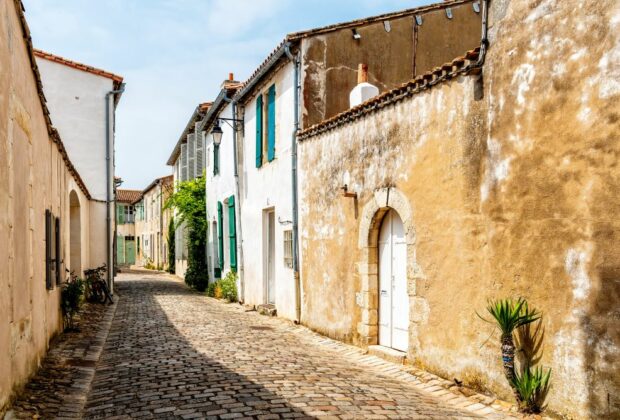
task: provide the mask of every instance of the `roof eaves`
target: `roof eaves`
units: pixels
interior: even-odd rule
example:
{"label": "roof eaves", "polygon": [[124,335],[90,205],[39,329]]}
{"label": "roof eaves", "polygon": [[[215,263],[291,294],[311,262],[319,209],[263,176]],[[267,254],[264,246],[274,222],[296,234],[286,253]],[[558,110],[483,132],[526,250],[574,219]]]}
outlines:
{"label": "roof eaves", "polygon": [[[205,108],[205,104],[209,104],[208,103],[199,104],[194,110],[194,111],[175,146],[170,156],[167,161],[167,166],[173,166],[178,157],[180,150],[181,145],[185,140],[187,135],[191,130],[193,126],[198,118],[202,118],[205,114],[200,110]],[[209,105],[209,109],[213,105]]]}
{"label": "roof eaves", "polygon": [[467,52],[463,57],[457,57],[452,61],[418,76],[396,88],[369,99],[361,104],[340,113],[330,118],[299,132],[297,136],[298,141],[303,141],[359,119],[384,107],[395,103],[463,74],[476,74],[479,70],[477,61],[479,57],[480,49],[476,48]]}
{"label": "roof eaves", "polygon": [[386,20],[410,15],[423,13],[434,10],[443,9],[477,0],[454,0],[435,3],[423,6],[383,14],[345,22],[329,25],[322,27],[287,34],[286,40],[291,42],[303,39],[309,37],[323,34],[343,29],[356,27]]}
{"label": "roof eaves", "polygon": [[30,32],[24,13],[25,9],[21,0],[14,0],[15,7],[19,16],[20,23],[22,30],[22,34],[26,45],[31,66],[44,118],[46,122],[49,137],[56,144],[68,170],[75,180],[78,186],[89,201],[93,199],[85,184],[69,157],[64,145],[58,132],[53,126],[43,90],[43,86],[42,81],[34,53],[34,49]]}
{"label": "roof eaves", "polygon": [[123,77],[107,71],[88,65],[64,58],[60,56],[36,49],[33,49],[35,57],[38,57],[79,70],[110,79],[114,82],[114,89],[118,89],[123,81]]}
{"label": "roof eaves", "polygon": [[281,58],[286,55],[286,51],[291,47],[292,43],[285,38],[272,52],[245,82],[241,86],[233,98],[235,102],[240,102],[266,74],[270,72],[270,71]]}

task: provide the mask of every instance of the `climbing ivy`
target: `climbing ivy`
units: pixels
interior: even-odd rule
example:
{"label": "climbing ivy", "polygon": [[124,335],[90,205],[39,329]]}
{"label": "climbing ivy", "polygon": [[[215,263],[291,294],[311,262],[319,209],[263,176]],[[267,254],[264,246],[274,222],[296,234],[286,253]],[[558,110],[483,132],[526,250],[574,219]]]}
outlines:
{"label": "climbing ivy", "polygon": [[206,207],[206,191],[204,173],[202,177],[178,183],[173,194],[166,200],[165,207],[175,209],[177,213],[175,223],[176,227],[185,226],[187,232],[188,254],[188,268],[185,275],[185,282],[190,286],[200,291],[205,291],[208,281],[206,257],[206,238],[207,230]]}

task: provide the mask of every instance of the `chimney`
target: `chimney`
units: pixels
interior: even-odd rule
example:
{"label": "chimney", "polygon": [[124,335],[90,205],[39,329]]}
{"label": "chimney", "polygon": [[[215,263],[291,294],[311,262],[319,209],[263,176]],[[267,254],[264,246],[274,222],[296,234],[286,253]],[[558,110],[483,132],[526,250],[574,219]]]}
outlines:
{"label": "chimney", "polygon": [[368,65],[360,63],[358,67],[358,75],[357,79],[358,83],[353,89],[350,93],[350,107],[352,108],[358,105],[379,94],[379,89],[375,86],[369,83],[368,82]]}
{"label": "chimney", "polygon": [[234,79],[234,73],[230,72],[227,79],[226,79],[222,82],[221,87],[223,89],[227,87],[232,84],[238,84],[239,82],[235,80]]}

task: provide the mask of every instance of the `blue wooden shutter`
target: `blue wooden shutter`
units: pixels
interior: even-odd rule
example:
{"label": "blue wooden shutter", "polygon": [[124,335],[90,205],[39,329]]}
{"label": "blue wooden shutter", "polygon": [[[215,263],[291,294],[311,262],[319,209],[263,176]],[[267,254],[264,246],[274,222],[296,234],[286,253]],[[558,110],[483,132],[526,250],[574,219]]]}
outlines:
{"label": "blue wooden shutter", "polygon": [[262,148],[263,126],[263,118],[262,111],[263,105],[262,96],[263,95],[259,94],[256,101],[256,156],[256,167],[259,168],[262,166]]}
{"label": "blue wooden shutter", "polygon": [[275,89],[275,85],[272,85],[268,91],[268,126],[267,130],[268,144],[268,151],[267,156],[270,163],[275,157],[275,127],[276,121],[275,102],[276,94]]}
{"label": "blue wooden shutter", "polygon": [[236,231],[235,208],[235,203],[234,196],[230,196],[228,199],[228,214],[229,228],[230,266],[232,271],[237,271],[236,248]]}
{"label": "blue wooden shutter", "polygon": [[223,270],[224,266],[224,262],[223,233],[223,207],[221,202],[218,202],[217,208],[218,214],[218,244],[219,262],[220,270]]}

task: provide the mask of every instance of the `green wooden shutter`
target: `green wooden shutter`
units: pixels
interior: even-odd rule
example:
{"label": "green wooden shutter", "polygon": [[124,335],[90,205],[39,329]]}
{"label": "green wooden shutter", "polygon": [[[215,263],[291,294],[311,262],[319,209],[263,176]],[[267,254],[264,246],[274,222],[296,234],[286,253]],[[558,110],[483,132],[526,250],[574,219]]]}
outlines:
{"label": "green wooden shutter", "polygon": [[268,126],[267,130],[268,144],[268,154],[267,152],[268,161],[273,161],[275,157],[275,126],[276,122],[275,103],[276,94],[275,89],[275,85],[272,85],[268,91]]}
{"label": "green wooden shutter", "polygon": [[256,163],[256,167],[259,168],[262,166],[262,147],[263,125],[263,118],[262,111],[263,103],[261,94],[259,94],[256,101]]}
{"label": "green wooden shutter", "polygon": [[219,264],[220,270],[223,270],[224,266],[224,252],[223,244],[224,246],[223,237],[223,207],[221,202],[218,202],[218,242]]}
{"label": "green wooden shutter", "polygon": [[117,235],[117,262],[120,266],[121,265],[125,264],[125,241],[123,236],[119,235]]}
{"label": "green wooden shutter", "polygon": [[117,208],[117,224],[123,224],[125,223],[124,218],[124,206],[122,205],[118,205]]}
{"label": "green wooden shutter", "polygon": [[236,230],[235,207],[235,203],[234,196],[230,196],[228,199],[228,214],[229,228],[230,266],[232,271],[237,271],[236,248]]}

